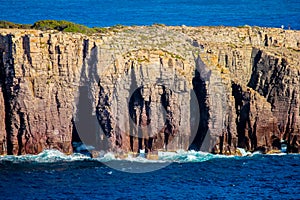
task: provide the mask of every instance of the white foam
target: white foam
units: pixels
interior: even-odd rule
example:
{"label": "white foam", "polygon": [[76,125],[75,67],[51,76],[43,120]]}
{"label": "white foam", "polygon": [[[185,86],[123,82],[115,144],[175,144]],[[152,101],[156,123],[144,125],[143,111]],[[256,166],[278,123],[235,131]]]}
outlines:
{"label": "white foam", "polygon": [[67,155],[57,150],[45,150],[39,154],[35,155],[27,154],[29,155],[14,156],[10,155],[6,156],[1,156],[0,159],[2,161],[9,161],[15,163],[30,162],[45,163],[49,163],[63,161],[72,161],[88,159],[90,158],[86,156],[81,154],[76,153],[78,154]]}
{"label": "white foam", "polygon": [[153,160],[138,156],[139,157],[134,157],[129,154],[127,158],[122,159],[118,158],[116,158],[114,153],[110,152],[102,155],[97,158],[93,159],[102,162],[106,162],[118,160],[124,160],[133,162],[146,163],[163,163],[176,162],[180,163],[195,162],[203,162],[211,159],[218,158],[232,158],[237,156],[230,155],[232,156],[222,155],[217,155],[205,152],[198,151],[194,151],[194,150],[190,151],[178,150],[180,151],[173,152],[161,151],[163,152],[158,152],[158,158],[157,160]]}
{"label": "white foam", "polygon": [[240,152],[242,155],[243,156],[247,156],[251,155],[251,152],[247,152],[245,149],[241,148],[237,148]]}
{"label": "white foam", "polygon": [[287,153],[272,153],[270,154],[264,154],[267,155],[276,156],[280,156],[287,155]]}
{"label": "white foam", "polygon": [[[189,151],[179,150],[175,152],[158,152],[158,160],[152,160],[142,157],[134,157],[129,154],[128,158],[121,159],[115,156],[115,154],[111,152],[106,153],[102,152],[99,157],[95,158],[91,158],[83,154],[75,153],[71,155],[67,155],[57,150],[45,150],[37,155],[30,155],[14,156],[10,155],[6,156],[0,156],[0,161],[8,161],[16,163],[29,162],[48,163],[64,161],[78,161],[93,160],[101,162],[118,161],[124,160],[132,162],[149,163],[164,163],[175,162],[179,163],[196,162],[202,162],[213,159],[218,158],[227,159],[233,158],[237,158],[240,156],[236,156],[230,155],[232,156],[222,155],[215,155],[210,153],[198,151]],[[259,152],[255,152],[252,154],[247,152],[243,149],[239,149],[243,157],[244,156],[255,155],[260,154]],[[278,156],[286,155],[286,153],[281,153],[279,154],[269,154],[272,155],[280,155]]]}

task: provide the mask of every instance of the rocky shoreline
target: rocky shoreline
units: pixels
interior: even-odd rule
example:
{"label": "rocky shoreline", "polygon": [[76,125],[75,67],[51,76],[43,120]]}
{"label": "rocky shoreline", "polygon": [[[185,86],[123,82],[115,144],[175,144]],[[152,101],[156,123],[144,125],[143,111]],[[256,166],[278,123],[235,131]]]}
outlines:
{"label": "rocky shoreline", "polygon": [[275,152],[281,149],[282,139],[287,143],[287,152],[299,153],[300,147],[300,31],[258,27],[172,27],[155,25],[154,26],[124,27],[88,35],[55,31],[45,31],[26,29],[0,29],[0,154],[11,154],[18,155],[39,153],[45,149],[57,149],[65,153],[71,153],[75,150],[71,143],[82,141],[98,150],[121,152],[138,152],[141,148],[148,152],[154,152],[161,148],[170,151],[193,149],[221,154],[228,152],[236,152],[237,148],[243,148],[249,151]]}

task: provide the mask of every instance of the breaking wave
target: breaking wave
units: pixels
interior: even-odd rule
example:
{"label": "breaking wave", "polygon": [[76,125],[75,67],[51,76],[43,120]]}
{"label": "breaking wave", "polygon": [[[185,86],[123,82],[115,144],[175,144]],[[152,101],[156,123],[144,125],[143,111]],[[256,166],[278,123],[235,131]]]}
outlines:
{"label": "breaking wave", "polygon": [[15,163],[26,163],[30,162],[37,163],[50,163],[61,162],[84,161],[95,161],[102,162],[119,161],[123,160],[132,162],[151,163],[178,162],[176,163],[198,162],[202,162],[218,158],[228,159],[229,158],[239,158],[239,156],[235,156],[215,155],[210,153],[194,151],[186,151],[180,150],[176,152],[159,152],[157,158],[151,160],[145,158],[141,156],[133,157],[129,156],[123,159],[119,158],[112,153],[107,153],[103,154],[96,158],[91,158],[88,156],[79,153],[75,153],[70,155],[67,155],[57,150],[45,150],[39,154],[35,155],[28,155],[14,156],[12,155],[0,156],[0,163],[10,162]]}
{"label": "breaking wave", "polygon": [[57,150],[45,150],[39,154],[35,155],[27,154],[29,155],[24,155],[16,156],[12,155],[0,156],[0,163],[10,162],[15,163],[26,163],[30,162],[37,163],[52,163],[64,161],[77,161],[89,159],[89,157],[82,154],[76,153],[71,155],[67,155]]}

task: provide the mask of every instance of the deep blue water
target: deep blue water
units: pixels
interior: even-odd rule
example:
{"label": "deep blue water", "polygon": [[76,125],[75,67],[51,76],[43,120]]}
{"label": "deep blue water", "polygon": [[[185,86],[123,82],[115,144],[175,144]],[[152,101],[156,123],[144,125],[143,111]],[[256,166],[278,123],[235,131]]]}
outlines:
{"label": "deep blue water", "polygon": [[116,24],[133,25],[150,25],[154,23],[163,23],[169,25],[187,25],[191,26],[208,25],[223,25],[227,26],[252,25],[272,27],[279,27],[283,25],[287,28],[289,24],[292,29],[300,29],[300,0],[202,0],[191,0],[187,1],[181,0],[29,0],[0,0],[0,19],[11,21],[18,23],[33,23],[38,20],[47,19],[63,19],[86,25],[91,27],[96,26],[111,26]]}
{"label": "deep blue water", "polygon": [[114,160],[103,162],[86,158],[76,158],[76,156],[63,156],[54,152],[50,157],[49,152],[45,152],[38,156],[8,157],[0,157],[0,198],[7,199],[181,199],[185,198],[192,199],[300,199],[300,155],[255,155],[248,157],[222,157],[209,154],[199,154],[195,153],[175,158],[173,163],[161,169],[146,173],[125,173],[106,166],[109,162],[114,162],[124,167],[133,166],[153,168],[154,165],[161,165],[156,162],[152,163],[141,161],[118,161]]}

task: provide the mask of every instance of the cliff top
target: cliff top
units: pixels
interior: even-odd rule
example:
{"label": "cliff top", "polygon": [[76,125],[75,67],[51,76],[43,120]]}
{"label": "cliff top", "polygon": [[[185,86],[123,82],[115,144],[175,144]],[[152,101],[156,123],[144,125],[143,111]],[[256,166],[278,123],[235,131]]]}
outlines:
{"label": "cliff top", "polygon": [[94,27],[90,28],[86,26],[63,20],[40,20],[31,25],[29,24],[19,24],[11,22],[5,21],[0,21],[0,26],[1,32],[5,31],[1,29],[7,29],[16,31],[16,29],[27,30],[35,30],[56,32],[77,33],[81,33],[87,35],[100,35],[107,34],[116,33],[124,31],[137,30],[137,29],[153,27],[185,32],[189,34],[202,34],[208,31],[214,35],[218,36],[218,33],[227,31],[228,35],[235,36],[238,31],[240,37],[244,37],[251,32],[267,32],[273,35],[279,35],[286,34],[288,35],[293,34],[297,34],[299,38],[299,30],[287,30],[279,28],[274,28],[253,26],[253,27],[247,25],[243,26],[236,27],[224,26],[207,26],[191,27],[183,25],[181,26],[167,26],[163,24],[154,24],[151,26],[126,26],[118,24],[114,26],[108,27]]}
{"label": "cliff top", "polygon": [[174,49],[178,52],[186,51],[185,47],[179,47],[176,43],[188,42],[201,49],[203,47],[210,47],[207,51],[212,52],[213,50],[228,49],[250,48],[255,47],[266,50],[270,53],[278,57],[286,57],[293,66],[300,66],[300,30],[287,30],[279,28],[255,27],[248,26],[236,27],[214,26],[191,27],[185,26],[166,26],[162,24],[155,24],[151,26],[126,26],[118,25],[111,27],[95,27],[91,28],[78,24],[66,21],[46,20],[36,22],[32,25],[17,24],[5,21],[0,21],[0,35],[10,34],[17,35],[27,35],[38,36],[42,34],[58,34],[71,35],[76,38],[86,37],[103,40],[111,38],[117,38],[117,40],[122,39],[128,46],[130,43],[134,50],[138,45],[139,48],[156,49]]}

